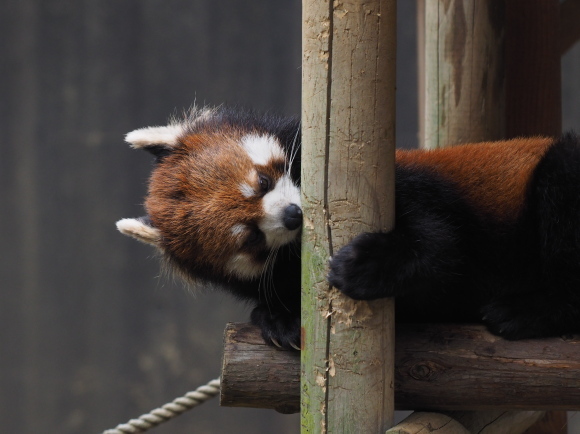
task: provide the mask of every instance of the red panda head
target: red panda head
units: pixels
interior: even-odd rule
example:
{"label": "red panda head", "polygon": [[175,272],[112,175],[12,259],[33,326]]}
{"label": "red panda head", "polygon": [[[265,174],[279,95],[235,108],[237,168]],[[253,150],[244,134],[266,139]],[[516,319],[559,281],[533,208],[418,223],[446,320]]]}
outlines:
{"label": "red panda head", "polygon": [[172,122],[167,126],[140,129],[127,134],[126,139],[134,148],[146,149],[156,155],[157,161],[151,176],[145,206],[148,217],[139,219],[123,219],[116,224],[121,232],[159,247],[174,264],[189,277],[206,279],[211,281],[250,280],[261,276],[275,250],[296,240],[300,231],[302,220],[299,186],[292,163],[297,151],[297,124],[273,118],[268,121],[250,114],[241,114],[222,110],[194,110],[184,122]]}

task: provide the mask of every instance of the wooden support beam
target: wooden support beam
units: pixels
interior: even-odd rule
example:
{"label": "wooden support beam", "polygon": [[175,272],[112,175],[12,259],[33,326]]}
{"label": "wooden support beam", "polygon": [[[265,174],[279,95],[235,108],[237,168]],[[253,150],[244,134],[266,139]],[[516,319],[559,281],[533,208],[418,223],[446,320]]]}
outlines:
{"label": "wooden support beam", "polygon": [[226,326],[224,334],[224,350],[222,364],[220,406],[239,407],[268,408],[285,414],[296,413],[300,412],[300,354],[296,352],[277,351],[272,347],[266,345],[257,327],[248,323],[235,324],[231,323]]}
{"label": "wooden support beam", "polygon": [[504,2],[495,1],[479,2],[474,0],[426,1],[418,12],[426,16],[422,19],[425,25],[424,38],[419,39],[419,51],[424,69],[420,70],[423,93],[419,98],[426,105],[421,110],[424,118],[419,124],[424,125],[423,146],[437,148],[462,143],[501,139],[505,131],[504,103],[505,99],[504,66],[502,51],[504,36]]}
{"label": "wooden support beam", "polygon": [[469,430],[459,422],[451,417],[440,412],[434,413],[421,411],[413,413],[400,423],[388,430],[385,434],[422,434],[426,433],[445,434],[472,434]]}
{"label": "wooden support beam", "polygon": [[[468,412],[444,412],[435,413],[415,412],[399,424],[387,431],[386,434],[424,434],[427,426],[429,433],[440,434],[459,434],[482,433],[505,434],[517,434],[524,433],[540,419],[544,413],[533,411],[508,411],[496,410],[494,411]],[[546,434],[548,430],[541,433]]]}
{"label": "wooden support beam", "polygon": [[[438,411],[555,410],[580,410],[580,337],[557,338],[517,341],[506,341],[488,332],[480,325],[413,325],[399,324],[396,333],[395,374],[395,407],[401,410],[417,409]],[[229,324],[226,330],[222,377],[222,405],[230,406],[272,408],[286,412],[298,410],[300,397],[300,378],[299,353],[277,350],[264,344],[256,327],[248,324]],[[463,416],[464,420],[477,417],[473,414]]]}
{"label": "wooden support beam", "polygon": [[527,430],[526,429],[525,434],[568,434],[568,416],[566,411],[550,411],[545,413],[543,417]]}
{"label": "wooden support beam", "polygon": [[304,216],[302,251],[303,276],[302,281],[302,428],[307,432],[383,432],[393,423],[393,364],[394,310],[392,300],[355,301],[330,288],[326,280],[328,260],[333,253],[362,231],[391,230],[394,217],[394,188],[396,0],[304,0],[303,5],[303,51],[302,144],[302,201]]}

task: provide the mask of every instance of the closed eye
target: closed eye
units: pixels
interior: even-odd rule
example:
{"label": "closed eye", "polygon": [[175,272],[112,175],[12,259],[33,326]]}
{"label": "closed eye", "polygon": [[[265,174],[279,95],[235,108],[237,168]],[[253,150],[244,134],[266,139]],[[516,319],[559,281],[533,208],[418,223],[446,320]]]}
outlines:
{"label": "closed eye", "polygon": [[251,248],[257,246],[263,242],[265,238],[264,234],[263,233],[260,229],[256,227],[257,228],[252,228],[249,232],[244,242],[244,247],[247,248]]}

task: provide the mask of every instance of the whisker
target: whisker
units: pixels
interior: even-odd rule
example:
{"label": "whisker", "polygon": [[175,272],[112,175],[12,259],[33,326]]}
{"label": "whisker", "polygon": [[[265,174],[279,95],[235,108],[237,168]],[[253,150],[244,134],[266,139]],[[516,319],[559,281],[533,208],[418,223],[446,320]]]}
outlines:
{"label": "whisker", "polygon": [[298,141],[301,129],[300,128],[300,122],[299,124],[295,134],[290,151],[288,166],[286,173],[289,174],[295,159],[298,154],[300,146],[298,145]]}
{"label": "whisker", "polygon": [[274,287],[273,282],[273,265],[275,261],[276,254],[278,249],[277,248],[269,251],[269,252],[261,272],[259,281],[258,286],[258,291],[259,293],[263,292],[265,301],[268,308],[271,314],[271,308],[270,304],[271,298],[271,293],[274,292],[272,289]]}

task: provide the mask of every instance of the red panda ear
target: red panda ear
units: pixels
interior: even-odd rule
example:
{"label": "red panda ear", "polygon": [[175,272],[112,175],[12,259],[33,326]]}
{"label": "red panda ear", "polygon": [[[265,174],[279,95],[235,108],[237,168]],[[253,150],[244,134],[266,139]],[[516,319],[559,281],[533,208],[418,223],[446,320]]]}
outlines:
{"label": "red panda ear", "polygon": [[171,153],[172,150],[179,145],[180,139],[185,133],[185,125],[176,123],[162,126],[149,127],[138,129],[126,134],[125,139],[134,149],[144,149],[154,154],[157,158],[161,158]]}
{"label": "red panda ear", "polygon": [[199,108],[194,106],[190,110],[183,122],[173,121],[166,126],[160,126],[148,127],[135,130],[126,134],[125,139],[134,149],[144,149],[150,152],[156,156],[158,160],[170,154],[176,147],[180,145],[182,139],[194,126],[204,122],[208,122],[213,119],[218,115],[218,109],[209,107]]}
{"label": "red panda ear", "polygon": [[148,215],[140,218],[127,218],[119,220],[116,224],[117,228],[121,233],[134,238],[144,243],[153,245],[160,248],[161,235],[158,229],[152,226]]}

